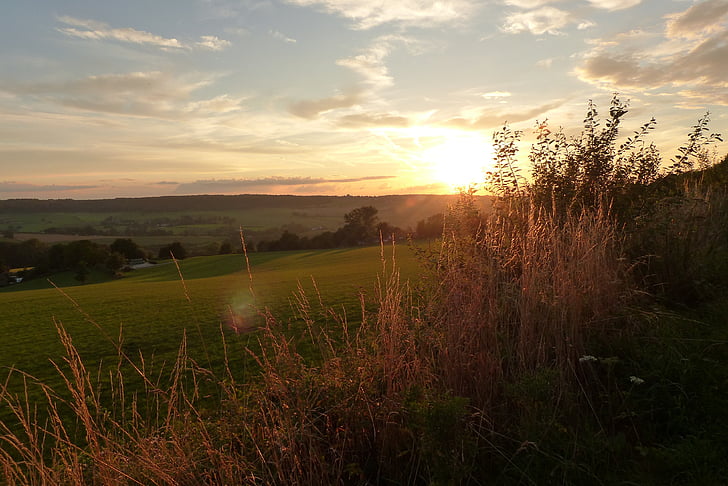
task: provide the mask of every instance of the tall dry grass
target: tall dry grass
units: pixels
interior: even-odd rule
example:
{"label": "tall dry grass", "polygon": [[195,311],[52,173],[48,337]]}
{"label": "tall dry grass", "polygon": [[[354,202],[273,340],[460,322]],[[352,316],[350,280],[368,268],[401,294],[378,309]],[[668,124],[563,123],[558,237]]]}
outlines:
{"label": "tall dry grass", "polygon": [[[198,382],[209,378],[209,373],[199,367],[186,355],[186,342],[181,343],[179,356],[167,376],[147,370],[143,357],[139,365],[127,366],[132,360],[120,353],[117,366],[109,371],[109,380],[103,380],[87,369],[72,340],[61,324],[57,323],[59,338],[67,353],[63,361],[54,365],[65,384],[65,390],[53,390],[29,376],[24,376],[27,391],[19,396],[11,393],[5,384],[0,391],[0,402],[12,411],[16,423],[0,423],[0,459],[5,485],[81,485],[92,484],[115,485],[142,484],[177,485],[216,484],[242,484],[253,479],[241,455],[235,453],[229,438],[219,435],[220,424],[209,420],[197,405],[199,395]],[[142,375],[144,385],[142,389],[128,390],[125,384],[129,377],[125,373]],[[30,403],[28,389],[33,386],[41,387],[46,399],[45,403]]]}
{"label": "tall dry grass", "polygon": [[622,237],[606,211],[585,212],[558,222],[529,208],[510,206],[482,221],[475,230],[471,222],[464,226],[458,214],[452,214],[434,270],[435,283],[427,310],[431,324],[439,333],[431,343],[434,366],[445,386],[459,395],[471,398],[478,406],[488,408],[500,395],[505,379],[550,365],[567,371],[576,358],[584,354],[589,336],[609,326],[612,318],[619,313],[630,293],[626,260],[622,256]]}

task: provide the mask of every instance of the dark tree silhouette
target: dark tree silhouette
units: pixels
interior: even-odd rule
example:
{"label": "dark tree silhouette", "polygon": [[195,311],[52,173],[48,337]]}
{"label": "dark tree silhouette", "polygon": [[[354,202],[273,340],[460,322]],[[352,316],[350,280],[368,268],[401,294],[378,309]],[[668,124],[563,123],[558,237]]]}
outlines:
{"label": "dark tree silhouette", "polygon": [[112,252],[116,252],[121,254],[127,259],[143,258],[145,256],[144,252],[132,239],[124,238],[119,238],[114,241],[109,247]]}
{"label": "dark tree silhouette", "polygon": [[158,255],[159,259],[168,259],[173,257],[178,260],[181,260],[187,257],[187,252],[180,242],[177,241],[170,244],[161,248],[160,249]]}

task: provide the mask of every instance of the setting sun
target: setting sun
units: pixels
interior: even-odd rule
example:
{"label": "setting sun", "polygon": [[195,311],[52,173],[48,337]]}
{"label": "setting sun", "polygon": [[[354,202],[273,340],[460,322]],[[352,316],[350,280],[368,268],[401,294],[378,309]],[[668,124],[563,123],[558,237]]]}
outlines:
{"label": "setting sun", "polygon": [[461,134],[447,137],[445,141],[426,150],[423,154],[423,160],[430,165],[433,178],[454,188],[480,184],[484,179],[484,173],[492,167],[493,161],[492,147],[487,138],[470,134]]}

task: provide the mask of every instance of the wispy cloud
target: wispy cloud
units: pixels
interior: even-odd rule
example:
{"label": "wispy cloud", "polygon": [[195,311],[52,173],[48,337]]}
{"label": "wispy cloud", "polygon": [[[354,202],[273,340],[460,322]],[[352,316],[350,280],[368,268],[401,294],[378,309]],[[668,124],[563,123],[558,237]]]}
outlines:
{"label": "wispy cloud", "polygon": [[273,38],[280,40],[286,43],[297,43],[297,40],[289,37],[282,33],[276,30],[270,30],[269,33]]}
{"label": "wispy cloud", "polygon": [[534,120],[551,110],[558,108],[565,103],[560,100],[545,104],[529,109],[518,111],[512,109],[496,111],[492,110],[484,110],[477,116],[473,118],[465,117],[456,117],[448,119],[442,123],[443,126],[461,129],[472,130],[479,130],[496,128],[506,123],[516,123],[525,121]]}
{"label": "wispy cloud", "polygon": [[114,28],[105,23],[88,19],[80,19],[69,16],[60,16],[57,21],[68,26],[57,28],[59,32],[69,36],[89,40],[110,40],[119,42],[153,46],[164,49],[184,49],[199,48],[213,50],[221,50],[228,46],[232,43],[214,36],[202,36],[197,42],[185,43],[175,38],[169,38],[128,27],[124,28]]}
{"label": "wispy cloud", "polygon": [[426,26],[434,26],[467,19],[475,12],[481,3],[476,0],[402,0],[392,1],[370,0],[285,0],[290,4],[315,7],[332,14],[347,18],[353,21],[355,29],[369,29],[384,24],[394,23],[407,25]]}
{"label": "wispy cloud", "polygon": [[612,11],[625,9],[633,7],[641,3],[643,0],[588,0],[591,5],[597,8],[604,9]]}
{"label": "wispy cloud", "polygon": [[181,117],[194,113],[226,113],[238,109],[243,99],[222,95],[206,100],[191,100],[192,92],[210,84],[209,80],[188,80],[177,78],[169,74],[160,72],[132,72],[134,73],[99,75],[71,80],[54,82],[20,83],[6,83],[0,90],[19,96],[28,96],[68,107],[86,111],[166,118]]}
{"label": "wispy cloud", "polygon": [[347,108],[357,105],[361,100],[361,95],[357,92],[345,94],[340,94],[325,98],[310,100],[299,101],[294,103],[289,106],[289,112],[299,117],[309,119],[314,119],[329,111],[342,108]]}
{"label": "wispy cloud", "polygon": [[710,0],[668,17],[662,42],[641,47],[632,44],[645,36],[625,35],[617,41],[612,39],[595,42],[595,46],[585,57],[575,72],[582,80],[611,89],[638,88],[644,90],[666,90],[673,93],[677,98],[684,96],[694,101],[700,99],[707,103],[728,104],[726,89],[728,76],[728,30],[725,25],[728,14],[728,3],[724,0]]}
{"label": "wispy cloud", "polygon": [[343,116],[338,121],[338,126],[342,128],[356,129],[367,128],[404,128],[411,125],[411,121],[406,117],[399,115],[384,113],[362,113]]}
{"label": "wispy cloud", "polygon": [[221,95],[214,98],[191,102],[187,103],[183,110],[190,113],[211,114],[220,114],[233,112],[239,110],[245,98],[237,97],[233,97],[229,95]]}
{"label": "wispy cloud", "polygon": [[506,0],[503,2],[507,5],[527,9],[532,9],[537,8],[553,3],[558,3],[563,0]]}
{"label": "wispy cloud", "polygon": [[393,48],[393,43],[397,38],[394,36],[384,36],[377,39],[368,47],[353,57],[338,60],[337,64],[355,71],[363,77],[366,84],[375,87],[383,87],[390,86],[393,82],[386,65],[385,60]]}
{"label": "wispy cloud", "polygon": [[231,42],[227,40],[221,39],[216,36],[201,36],[199,41],[194,44],[196,47],[215,51],[219,51],[224,49],[230,46]]}
{"label": "wispy cloud", "polygon": [[0,181],[0,193],[15,193],[38,192],[57,192],[81,190],[92,189],[99,187],[95,185],[41,185],[10,181]]}
{"label": "wispy cloud", "polygon": [[482,94],[481,96],[486,99],[497,99],[509,97],[512,95],[510,92],[502,91],[490,91],[492,92],[487,92]]}
{"label": "wispy cloud", "polygon": [[685,11],[675,14],[669,15],[667,25],[666,32],[669,37],[684,37],[691,38],[709,33],[713,33],[725,28],[721,23],[723,19],[728,13],[728,0],[707,0],[703,2],[695,4]]}
{"label": "wispy cloud", "polygon": [[572,15],[567,11],[548,6],[546,6],[533,10],[513,13],[507,16],[504,24],[502,28],[504,32],[514,34],[525,32],[529,32],[535,35],[549,34],[554,35],[560,34],[561,29],[574,21]]}
{"label": "wispy cloud", "polygon": [[251,179],[200,180],[193,182],[180,184],[174,192],[180,194],[221,193],[239,193],[248,191],[261,192],[267,192],[273,189],[282,187],[297,188],[308,186],[321,186],[327,184],[346,184],[391,179],[395,176],[380,175],[382,176],[372,176],[352,178],[325,178],[303,177],[270,177]]}
{"label": "wispy cloud", "polygon": [[592,21],[588,20],[585,20],[578,23],[577,28],[579,30],[585,30],[596,26],[596,23]]}

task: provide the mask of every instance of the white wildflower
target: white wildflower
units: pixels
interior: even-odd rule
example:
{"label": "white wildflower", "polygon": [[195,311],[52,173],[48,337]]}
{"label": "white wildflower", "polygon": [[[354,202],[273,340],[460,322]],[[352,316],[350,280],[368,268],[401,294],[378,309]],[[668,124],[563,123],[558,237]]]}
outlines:
{"label": "white wildflower", "polygon": [[633,375],[629,377],[630,382],[635,385],[640,385],[644,383],[645,381],[642,379],[636,376]]}

